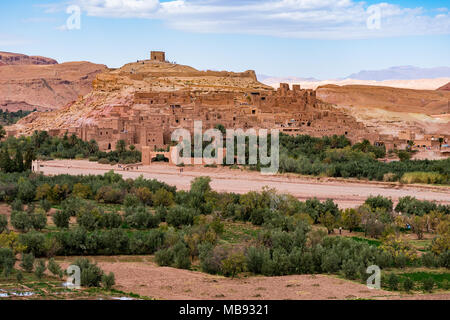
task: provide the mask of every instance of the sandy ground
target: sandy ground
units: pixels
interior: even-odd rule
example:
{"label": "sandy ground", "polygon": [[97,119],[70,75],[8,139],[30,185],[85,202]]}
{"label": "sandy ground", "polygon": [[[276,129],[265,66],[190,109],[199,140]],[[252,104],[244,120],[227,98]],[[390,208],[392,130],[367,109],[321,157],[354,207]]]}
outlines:
{"label": "sandy ground", "polygon": [[[409,295],[380,290],[371,290],[362,284],[326,275],[300,275],[277,277],[244,277],[234,279],[210,275],[199,272],[183,270],[165,267],[159,267],[150,261],[152,257],[93,257],[105,272],[114,272],[116,277],[116,289],[127,292],[131,292],[156,299],[171,300],[276,300],[322,300],[369,299],[450,299],[450,293],[420,294]],[[71,258],[61,263],[65,267],[75,258]],[[129,262],[129,258],[136,259],[136,262]]]}
{"label": "sandy ground", "polygon": [[42,163],[41,172],[47,175],[68,174],[76,175],[103,174],[113,169],[117,173],[122,174],[124,178],[136,178],[142,175],[146,178],[159,180],[175,186],[181,190],[188,190],[193,179],[200,176],[208,176],[212,178],[211,187],[218,192],[226,192],[245,193],[251,191],[260,191],[265,185],[277,190],[281,193],[288,193],[302,200],[316,197],[321,200],[333,199],[343,208],[356,207],[363,203],[368,196],[375,195],[381,195],[392,198],[395,203],[400,197],[413,196],[419,199],[434,201],[445,204],[450,204],[450,188],[429,186],[407,186],[390,183],[347,181],[332,179],[322,179],[311,177],[303,177],[295,175],[287,175],[265,176],[257,172],[252,172],[222,168],[185,167],[183,173],[176,167],[163,164],[157,164],[141,167],[137,170],[129,171],[124,171],[116,166],[103,165],[83,160],[56,160]]}

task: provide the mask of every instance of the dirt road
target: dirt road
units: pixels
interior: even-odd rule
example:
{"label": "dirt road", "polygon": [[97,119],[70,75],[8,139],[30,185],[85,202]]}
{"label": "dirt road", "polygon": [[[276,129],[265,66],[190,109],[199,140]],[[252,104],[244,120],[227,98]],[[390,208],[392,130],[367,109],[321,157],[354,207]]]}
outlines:
{"label": "dirt road", "polygon": [[137,178],[141,175],[149,179],[156,179],[175,186],[181,190],[188,190],[193,179],[200,176],[209,176],[212,180],[211,185],[214,190],[221,192],[245,193],[251,191],[260,191],[265,185],[276,189],[282,193],[288,193],[302,200],[316,197],[321,200],[330,198],[335,200],[342,208],[355,207],[361,204],[371,195],[381,195],[392,198],[394,202],[405,196],[413,196],[422,200],[428,200],[446,204],[450,204],[450,188],[442,188],[422,186],[403,186],[395,184],[370,182],[344,181],[325,179],[312,178],[290,175],[263,176],[258,172],[252,172],[222,168],[184,167],[182,174],[179,168],[163,164],[155,164],[128,171],[124,171],[116,166],[104,165],[87,161],[65,160],[43,162],[40,171],[47,175],[68,174],[76,175],[103,174],[111,170],[123,175],[124,178]]}
{"label": "dirt road", "polygon": [[[184,270],[157,266],[153,261],[153,256],[116,256],[112,257],[88,257],[96,262],[106,272],[113,272],[116,276],[116,289],[127,292],[131,292],[156,299],[169,300],[250,300],[329,300],[372,299],[380,300],[391,299],[411,299],[450,300],[450,293],[442,292],[431,294],[425,294],[415,293],[414,295],[397,293],[381,290],[369,290],[367,286],[357,282],[343,279],[330,275],[297,275],[273,277],[255,276],[247,277],[243,276],[234,279],[211,275],[195,271]],[[65,268],[77,257],[57,257],[57,261]]]}

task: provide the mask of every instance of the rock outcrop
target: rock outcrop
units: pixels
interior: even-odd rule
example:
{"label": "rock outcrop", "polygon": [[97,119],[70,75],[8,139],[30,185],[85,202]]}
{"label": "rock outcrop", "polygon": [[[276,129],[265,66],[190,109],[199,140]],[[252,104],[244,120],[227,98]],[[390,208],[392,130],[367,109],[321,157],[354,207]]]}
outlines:
{"label": "rock outcrop", "polygon": [[447,84],[438,89],[440,91],[450,91],[450,83]]}
{"label": "rock outcrop", "polygon": [[49,58],[38,56],[29,56],[22,54],[13,53],[5,52],[0,52],[0,66],[9,65],[54,65],[59,63],[56,60]]}
{"label": "rock outcrop", "polygon": [[88,93],[92,90],[92,83],[96,76],[108,68],[103,65],[94,64],[87,62],[74,62],[58,64],[56,61],[48,58],[34,57],[29,57],[21,55],[15,55],[7,56],[1,54],[3,61],[9,62],[0,67],[0,108],[4,110],[15,111],[20,110],[33,110],[44,111],[56,109],[76,100],[80,95],[84,95]]}

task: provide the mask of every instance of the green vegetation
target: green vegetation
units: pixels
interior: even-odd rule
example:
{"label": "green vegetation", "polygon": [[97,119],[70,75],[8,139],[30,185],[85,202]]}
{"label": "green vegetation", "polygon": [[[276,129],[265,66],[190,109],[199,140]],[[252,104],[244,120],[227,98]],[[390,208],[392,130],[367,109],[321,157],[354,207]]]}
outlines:
{"label": "green vegetation", "polygon": [[[11,221],[19,234],[8,230],[0,235],[0,246],[9,252],[23,253],[22,268],[27,272],[34,272],[38,278],[46,268],[57,277],[62,273],[50,258],[47,265],[40,260],[34,262],[34,257],[41,259],[56,256],[134,255],[155,254],[155,260],[159,265],[185,269],[199,269],[208,273],[234,277],[244,272],[269,276],[281,275],[326,273],[337,274],[349,279],[365,281],[367,266],[374,264],[382,268],[400,270],[419,267],[450,268],[449,238],[450,234],[449,207],[404,197],[394,209],[392,200],[379,196],[370,196],[360,208],[341,210],[332,200],[322,201],[315,199],[303,201],[268,188],[246,194],[218,193],[211,190],[209,177],[194,178],[189,191],[179,191],[163,183],[142,178],[125,180],[119,175],[109,172],[102,176],[75,176],[63,175],[51,177],[13,173],[1,175],[0,197],[14,208]],[[80,259],[76,263],[82,270],[83,285],[110,287],[116,279],[102,273],[98,267]],[[424,232],[435,233],[435,238],[420,258],[415,247],[401,237],[404,232],[418,233],[422,227]],[[404,284],[403,276],[395,274],[386,280],[392,290],[413,290],[409,283]],[[48,202],[58,209],[53,214],[54,227],[40,222],[36,217],[44,213]],[[336,237],[332,235],[338,227],[361,231],[365,236]],[[425,227],[416,219],[427,219]],[[4,252],[6,262],[10,253]],[[415,284],[423,280],[411,279]]]}
{"label": "green vegetation", "polygon": [[31,165],[33,160],[38,159],[47,160],[56,158],[63,159],[88,159],[92,161],[98,161],[105,164],[115,164],[120,163],[124,164],[141,162],[141,153],[132,146],[127,150],[123,147],[124,141],[118,141],[115,151],[105,152],[100,152],[96,141],[93,140],[86,142],[78,138],[74,135],[68,136],[66,133],[62,138],[49,136],[48,132],[43,131],[36,132],[30,137],[22,137],[18,138],[10,137],[0,143],[0,170],[7,173],[20,172],[31,170]]}
{"label": "green vegetation", "polygon": [[10,125],[14,124],[21,119],[36,111],[36,110],[31,111],[27,111],[19,110],[15,112],[11,112],[7,110],[0,109],[0,125]]}

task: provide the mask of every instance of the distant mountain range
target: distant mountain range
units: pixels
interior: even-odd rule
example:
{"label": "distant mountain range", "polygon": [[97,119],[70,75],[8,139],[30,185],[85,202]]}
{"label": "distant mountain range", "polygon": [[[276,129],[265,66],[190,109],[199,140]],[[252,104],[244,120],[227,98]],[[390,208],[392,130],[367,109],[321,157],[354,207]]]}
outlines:
{"label": "distant mountain range", "polygon": [[450,67],[423,68],[411,66],[400,66],[396,67],[392,67],[388,69],[379,70],[363,71],[356,73],[350,75],[346,78],[358,80],[372,80],[376,81],[395,80],[407,80],[424,79],[428,79],[443,78],[450,77]]}
{"label": "distant mountain range", "polygon": [[349,79],[357,80],[374,81],[405,80],[433,79],[444,78],[450,78],[450,67],[423,68],[412,66],[399,66],[381,70],[366,70],[355,73],[343,78],[337,79],[320,80],[313,78],[304,78],[292,76],[284,77],[280,77],[264,75],[258,75],[258,80],[264,83],[278,83],[282,82],[291,83],[314,82],[324,82],[322,81],[330,82],[330,81],[334,82]]}

